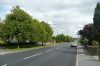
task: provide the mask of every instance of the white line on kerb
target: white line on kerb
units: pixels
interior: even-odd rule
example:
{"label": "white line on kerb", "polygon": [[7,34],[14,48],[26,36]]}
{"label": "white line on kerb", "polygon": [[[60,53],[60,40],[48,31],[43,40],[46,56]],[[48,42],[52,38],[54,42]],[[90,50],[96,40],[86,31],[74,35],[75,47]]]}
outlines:
{"label": "white line on kerb", "polygon": [[43,53],[39,53],[31,56],[29,56],[23,59],[28,59],[34,57],[42,54]]}
{"label": "white line on kerb", "polygon": [[78,48],[77,46],[77,50],[76,61],[76,66],[78,66]]}
{"label": "white line on kerb", "polygon": [[7,64],[3,64],[5,65],[1,65],[3,66],[7,66]]}

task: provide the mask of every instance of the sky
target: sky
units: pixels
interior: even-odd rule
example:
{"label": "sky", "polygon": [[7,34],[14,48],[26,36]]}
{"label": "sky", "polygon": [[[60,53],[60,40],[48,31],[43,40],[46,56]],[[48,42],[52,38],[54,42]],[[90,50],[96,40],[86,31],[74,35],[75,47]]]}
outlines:
{"label": "sky", "polygon": [[54,35],[60,34],[63,33],[66,35],[69,35],[74,37],[78,37],[77,34],[77,32],[81,29],[82,29],[85,24],[92,23],[93,21],[94,10],[96,6],[97,2],[99,2],[99,0],[0,0],[0,17],[2,21],[4,19],[6,14],[10,13],[10,9],[11,10],[13,6],[19,5],[22,9],[31,15],[32,17],[41,21],[44,21],[50,24],[52,27],[54,31]]}

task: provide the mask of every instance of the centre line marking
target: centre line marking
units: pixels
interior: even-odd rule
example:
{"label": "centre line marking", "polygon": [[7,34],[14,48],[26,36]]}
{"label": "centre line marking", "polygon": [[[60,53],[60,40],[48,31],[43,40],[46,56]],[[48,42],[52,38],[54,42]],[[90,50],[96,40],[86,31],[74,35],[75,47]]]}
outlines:
{"label": "centre line marking", "polygon": [[23,59],[28,59],[34,57],[42,54],[43,53],[39,53],[31,56],[29,56]]}
{"label": "centre line marking", "polygon": [[3,66],[7,66],[7,64],[3,64],[5,65],[1,65]]}
{"label": "centre line marking", "polygon": [[46,52],[54,51],[53,50],[55,49],[51,49],[47,51]]}
{"label": "centre line marking", "polygon": [[57,49],[61,48],[59,47],[57,48],[55,49]]}

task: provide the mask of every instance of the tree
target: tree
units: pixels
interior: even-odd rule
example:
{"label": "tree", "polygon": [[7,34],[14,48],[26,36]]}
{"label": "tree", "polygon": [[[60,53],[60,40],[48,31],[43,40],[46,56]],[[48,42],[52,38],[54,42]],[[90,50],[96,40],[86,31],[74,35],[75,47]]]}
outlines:
{"label": "tree", "polygon": [[74,41],[72,40],[74,39],[70,36],[69,35],[65,36],[65,41],[68,42]]}
{"label": "tree", "polygon": [[52,41],[51,39],[52,43],[54,43],[56,42],[56,36],[52,36]]}
{"label": "tree", "polygon": [[83,28],[83,29],[78,32],[78,34],[89,39],[91,39],[92,38],[93,40],[93,24],[86,24]]}
{"label": "tree", "polygon": [[3,30],[2,29],[4,24],[1,22],[0,23],[0,38],[3,38]]}
{"label": "tree", "polygon": [[89,45],[88,44],[88,39],[84,37],[81,37],[79,41],[83,46]]}
{"label": "tree", "polygon": [[2,39],[4,39],[3,30],[4,23],[2,22],[0,22],[0,44],[4,44],[6,42]]}
{"label": "tree", "polygon": [[65,42],[65,35],[64,34],[60,34],[56,36],[56,42]]}
{"label": "tree", "polygon": [[17,43],[18,45],[18,49],[20,45],[28,42],[32,43],[40,41],[40,43],[41,41],[43,46],[43,43],[49,41],[52,37],[53,31],[50,25],[47,23],[43,21],[41,22],[36,19],[34,19],[27,13],[18,6],[14,7],[12,8],[14,9],[12,9],[10,14],[7,14],[5,19],[4,21],[3,32],[4,32],[3,34],[5,38],[6,41],[12,43]]}
{"label": "tree", "polygon": [[18,6],[14,7],[11,11],[11,13],[7,15],[4,21],[5,24],[3,29],[4,33],[5,38],[6,36],[6,41],[7,39],[10,43],[11,42],[15,39],[17,43],[18,42],[19,45],[18,46],[19,48],[20,43],[26,42],[26,40],[30,40],[28,38],[29,36],[34,37],[32,36],[31,35],[32,31],[34,30],[33,27],[33,20],[31,16],[20,8],[20,7]]}
{"label": "tree", "polygon": [[94,18],[93,17],[94,25],[94,32],[95,40],[99,42],[100,44],[100,3],[98,2],[95,9]]}
{"label": "tree", "polygon": [[80,35],[81,35],[81,39],[84,39],[85,38],[89,40],[88,43],[90,45],[92,45],[92,41],[94,40],[93,28],[93,24],[89,23],[91,24],[87,24],[83,27],[84,28],[77,33]]}
{"label": "tree", "polygon": [[43,44],[43,43],[48,41],[52,39],[53,31],[50,25],[43,21],[40,23],[40,27],[41,26],[39,29],[40,41],[42,41],[42,46]]}

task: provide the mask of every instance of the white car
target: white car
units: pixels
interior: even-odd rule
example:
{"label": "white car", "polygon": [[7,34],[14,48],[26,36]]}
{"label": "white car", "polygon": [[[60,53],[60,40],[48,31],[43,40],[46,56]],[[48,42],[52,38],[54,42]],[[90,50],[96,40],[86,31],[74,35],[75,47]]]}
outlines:
{"label": "white car", "polygon": [[77,47],[77,44],[76,43],[72,43],[71,46],[72,47]]}

